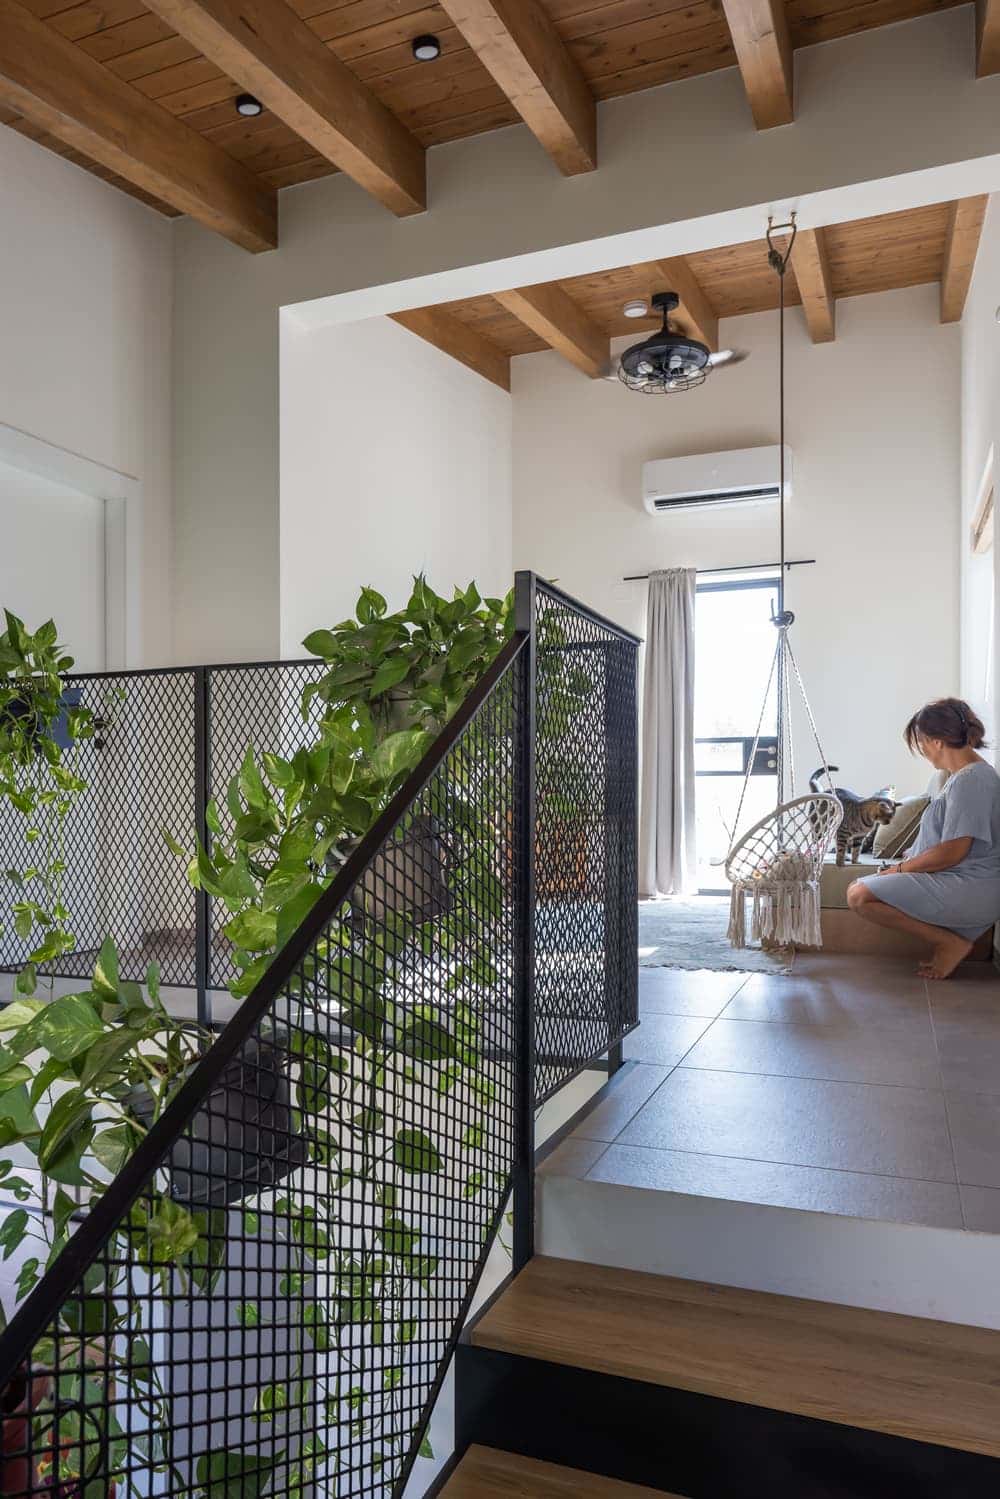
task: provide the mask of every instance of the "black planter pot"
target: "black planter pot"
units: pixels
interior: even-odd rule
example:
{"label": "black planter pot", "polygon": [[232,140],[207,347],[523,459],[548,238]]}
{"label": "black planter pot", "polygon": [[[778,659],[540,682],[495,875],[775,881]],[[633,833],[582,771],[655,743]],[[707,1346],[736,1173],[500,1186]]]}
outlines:
{"label": "black planter pot", "polygon": [[[306,1141],[295,1131],[288,1071],[288,1053],[278,1044],[253,1038],[246,1042],[195,1115],[183,1136],[175,1142],[168,1159],[169,1195],[177,1202],[196,1207],[226,1207],[272,1187],[307,1161]],[[131,1112],[147,1127],[153,1116],[154,1101],[146,1091],[136,1090],[130,1101]]]}

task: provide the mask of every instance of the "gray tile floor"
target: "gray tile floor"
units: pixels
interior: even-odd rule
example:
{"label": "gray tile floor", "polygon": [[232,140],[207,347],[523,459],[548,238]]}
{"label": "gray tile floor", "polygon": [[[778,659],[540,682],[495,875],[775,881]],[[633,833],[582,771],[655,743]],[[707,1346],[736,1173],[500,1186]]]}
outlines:
{"label": "gray tile floor", "polygon": [[948,984],[924,983],[904,961],[826,954],[797,957],[791,975],[775,975],[640,969],[640,1028],[625,1044],[630,1063],[545,1164],[546,1172],[631,1185],[896,1221],[1000,1233],[1000,975],[987,965],[972,965]]}

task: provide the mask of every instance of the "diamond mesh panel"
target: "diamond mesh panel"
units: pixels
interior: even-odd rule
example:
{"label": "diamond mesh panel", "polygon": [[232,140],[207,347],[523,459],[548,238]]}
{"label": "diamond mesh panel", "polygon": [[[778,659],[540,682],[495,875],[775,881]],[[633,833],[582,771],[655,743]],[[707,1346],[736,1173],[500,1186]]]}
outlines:
{"label": "diamond mesh panel", "polygon": [[590,1061],[606,1051],[637,1023],[636,721],[636,648],[634,642],[539,582],[537,589],[536,767],[535,1098],[541,1102]]}
{"label": "diamond mesh panel", "polygon": [[[258,753],[273,752],[288,758],[298,749],[317,741],[315,722],[304,720],[300,708],[302,692],[307,683],[321,679],[326,667],[320,659],[267,665],[214,668],[209,673],[208,717],[209,727],[208,793],[216,800],[221,824],[228,830],[231,820],[224,796],[230,779],[236,774],[249,746]],[[208,961],[208,986],[217,989],[224,989],[235,975],[230,945],[222,930],[231,917],[222,903],[208,899],[210,950]]]}
{"label": "diamond mesh panel", "polygon": [[[164,1128],[167,1150],[144,1146],[76,1235],[76,1254],[67,1251],[0,1340],[0,1398],[5,1403],[0,1488],[5,1496],[182,1496],[199,1499],[262,1495],[367,1499],[400,1493],[425,1416],[506,1202],[515,1160],[515,915],[523,850],[517,845],[514,773],[518,745],[517,671],[509,667],[392,833],[336,909],[329,898],[315,913],[323,923],[298,960],[282,959],[218,1040]],[[166,1248],[191,1227],[199,1241],[179,1256]]]}
{"label": "diamond mesh panel", "polygon": [[[69,763],[88,784],[68,820],[66,831],[66,901],[78,947],[47,970],[68,977],[89,977],[102,941],[110,935],[119,947],[123,977],[141,979],[150,960],[159,963],[164,984],[194,984],[194,895],[181,864],[164,843],[163,828],[186,838],[195,825],[194,674],[193,670],[72,677],[69,681],[100,722],[94,737],[71,750]],[[30,862],[24,821],[4,802],[0,810],[0,860],[3,868],[23,869]],[[32,944],[18,940],[4,912],[3,967],[20,968]]]}

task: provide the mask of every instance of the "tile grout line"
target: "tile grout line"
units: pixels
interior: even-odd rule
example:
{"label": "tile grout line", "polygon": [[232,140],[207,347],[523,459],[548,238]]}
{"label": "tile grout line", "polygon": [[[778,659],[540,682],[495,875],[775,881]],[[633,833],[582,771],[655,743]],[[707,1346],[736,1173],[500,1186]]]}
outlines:
{"label": "tile grout line", "polygon": [[936,1178],[858,1170],[854,1168],[823,1165],[765,1157],[734,1155],[718,1150],[712,1151],[699,1151],[676,1146],[664,1147],[616,1140],[606,1142],[592,1141],[606,1145],[600,1160],[613,1145],[626,1149],[645,1151],[651,1154],[678,1155],[790,1168],[794,1170],[818,1171],[837,1175],[866,1177],[874,1181],[919,1183],[923,1185],[953,1187],[958,1191],[959,1182]]}
{"label": "tile grout line", "polygon": [[837,1085],[879,1088],[901,1088],[909,1091],[933,1095],[938,1090],[918,1084],[874,1081],[864,1079],[828,1077],[811,1074],[772,1072],[764,1070],[754,1071],[716,1065],[710,1066],[685,1065],[683,1058],[672,1070],[724,1073],[731,1076],[772,1078],[787,1081],[802,1081],[828,1083]]}
{"label": "tile grout line", "polygon": [[954,1166],[963,1230],[970,1231],[966,1216],[964,1200],[950,1116],[948,1092],[944,1085],[942,1062],[928,979],[924,979],[924,986],[929,1018],[937,1061],[944,1107],[946,1128]]}

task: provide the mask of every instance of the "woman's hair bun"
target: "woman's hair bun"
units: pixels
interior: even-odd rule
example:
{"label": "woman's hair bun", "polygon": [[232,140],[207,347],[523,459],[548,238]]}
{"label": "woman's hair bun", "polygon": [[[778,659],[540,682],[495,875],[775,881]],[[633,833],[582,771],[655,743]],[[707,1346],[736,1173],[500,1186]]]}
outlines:
{"label": "woman's hair bun", "polygon": [[984,724],[966,701],[952,697],[945,697],[930,702],[913,715],[904,731],[904,740],[912,752],[919,751],[919,738],[939,739],[951,748],[970,747],[974,749],[982,748],[986,742]]}

